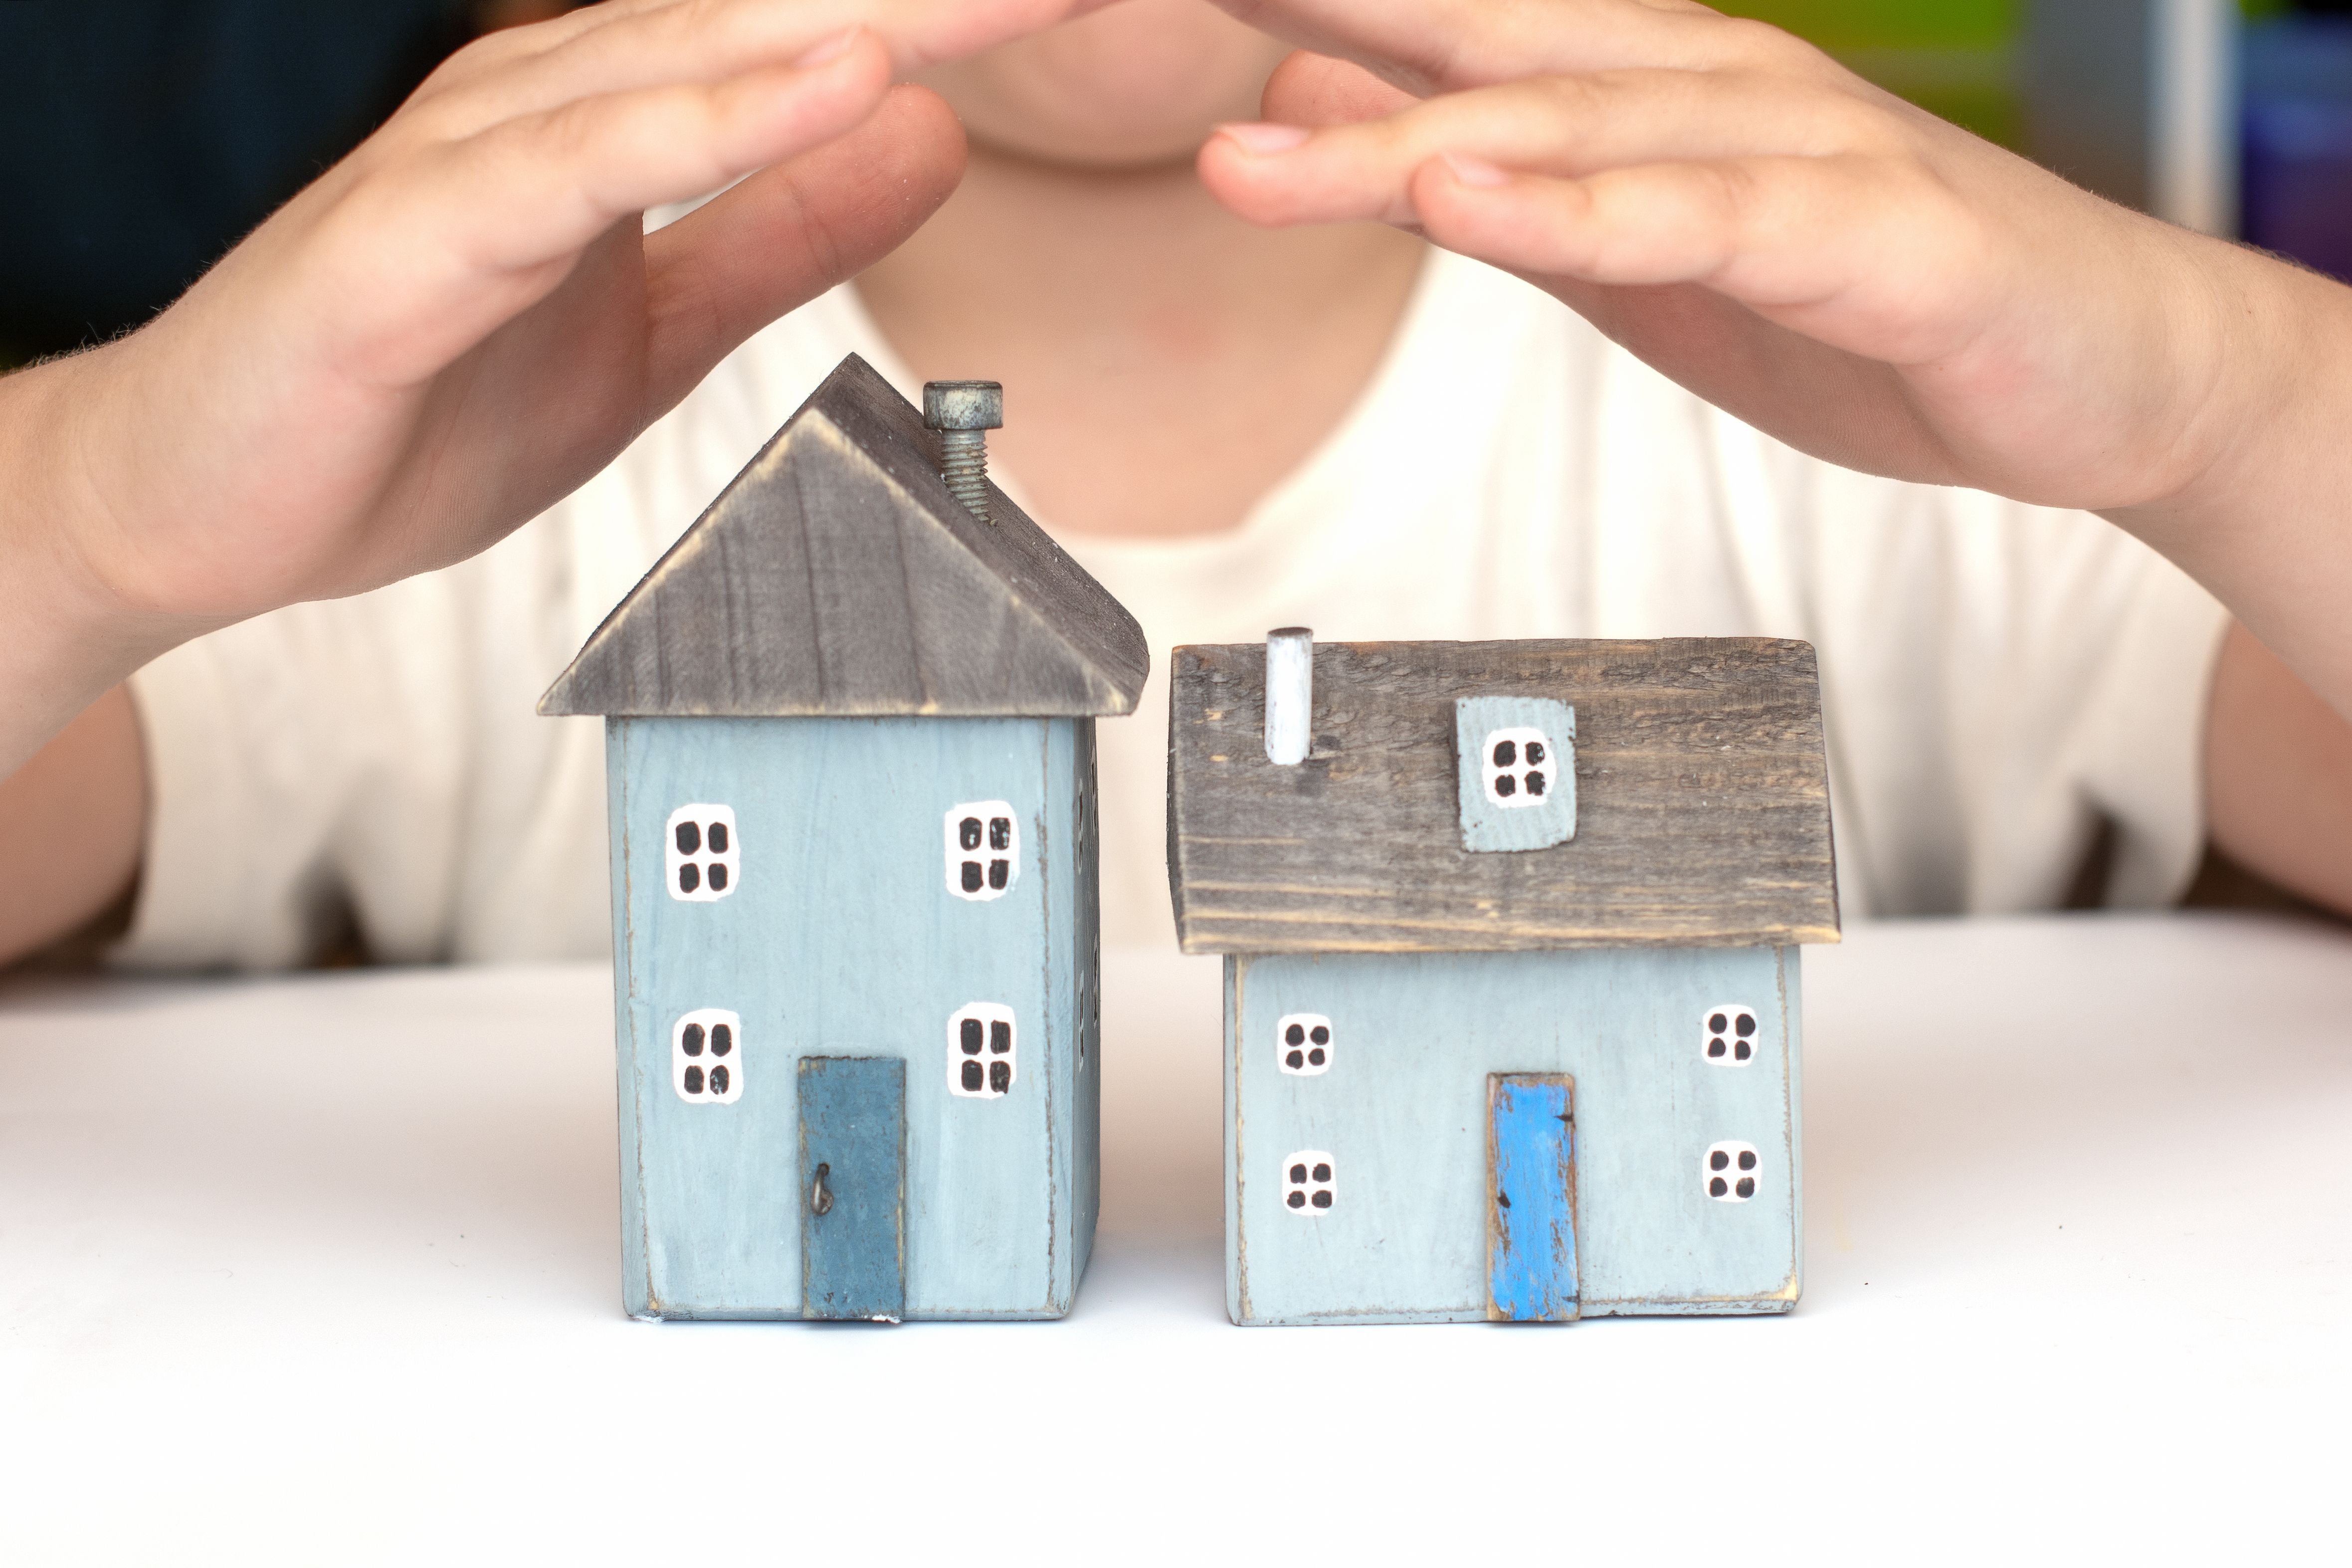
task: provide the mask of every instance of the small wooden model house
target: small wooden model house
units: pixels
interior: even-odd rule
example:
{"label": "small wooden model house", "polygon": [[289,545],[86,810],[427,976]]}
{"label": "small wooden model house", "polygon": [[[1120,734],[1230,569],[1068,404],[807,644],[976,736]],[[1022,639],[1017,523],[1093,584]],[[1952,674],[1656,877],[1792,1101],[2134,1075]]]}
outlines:
{"label": "small wooden model house", "polygon": [[541,701],[542,713],[606,715],[626,1307],[634,1315],[667,1318],[1047,1318],[1066,1312],[1089,1254],[1097,1211],[1099,1073],[1093,718],[1129,711],[1145,679],[1149,651],[1134,619],[983,478],[976,431],[997,423],[993,384],[933,384],[928,420],[856,357],[846,359],[607,618]]}
{"label": "small wooden model house", "polygon": [[1301,630],[1256,645],[1178,648],[1172,673],[1170,874],[1182,947],[1225,956],[1227,1287],[1231,1317],[1247,1324],[1576,1319],[1579,1315],[1786,1311],[1799,1294],[1799,943],[1836,941],[1838,927],[1818,678],[1809,645],[1762,639],[1314,645]]}

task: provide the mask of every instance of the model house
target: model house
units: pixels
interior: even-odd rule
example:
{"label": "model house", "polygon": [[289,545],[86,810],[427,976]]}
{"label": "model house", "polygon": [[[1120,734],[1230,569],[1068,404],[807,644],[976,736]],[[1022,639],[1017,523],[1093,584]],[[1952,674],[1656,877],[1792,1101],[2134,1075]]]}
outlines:
{"label": "model house", "polygon": [[1045,1318],[1066,1312],[1087,1258],[1096,1221],[1099,1077],[1093,719],[1130,710],[1147,675],[1147,644],[1133,619],[982,476],[978,444],[998,419],[994,384],[933,384],[919,412],[856,357],[846,359],[608,617],[543,699],[541,712],[606,716],[625,1301],[633,1315],[666,1318]]}
{"label": "model house", "polygon": [[1835,942],[1838,923],[1817,668],[1809,645],[1764,639],[1325,645],[1291,630],[1260,645],[1180,647],[1172,670],[1171,878],[1182,946],[1225,956],[1226,1224],[1229,1312],[1241,1324],[1559,1320],[1613,1313],[1747,1313],[1787,1310],[1799,1295],[1799,943]]}

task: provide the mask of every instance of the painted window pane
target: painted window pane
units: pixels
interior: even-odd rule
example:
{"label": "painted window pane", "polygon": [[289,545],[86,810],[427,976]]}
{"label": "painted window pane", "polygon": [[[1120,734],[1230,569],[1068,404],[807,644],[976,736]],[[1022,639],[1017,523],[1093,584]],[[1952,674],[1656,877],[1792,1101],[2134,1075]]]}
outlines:
{"label": "painted window pane", "polygon": [[957,1098],[1000,1099],[1014,1086],[1017,1066],[1017,1038],[1013,1010],[1007,1005],[975,1002],[957,1010],[949,1019],[947,1036],[947,1072],[950,1092]]}
{"label": "painted window pane", "polygon": [[687,1012],[673,1022],[673,1086],[679,1098],[691,1104],[725,1104],[736,1102],[741,1094],[740,1019],[730,1010],[709,1008]]}
{"label": "painted window pane", "polygon": [[1761,1174],[1758,1152],[1752,1144],[1737,1141],[1721,1141],[1710,1145],[1704,1159],[1701,1175],[1704,1189],[1709,1197],[1727,1203],[1746,1202],[1756,1195]]}
{"label": "painted window pane", "polygon": [[1489,731],[1483,749],[1481,775],[1489,800],[1502,806],[1515,808],[1539,805],[1550,789],[1556,768],[1551,742],[1543,731],[1532,727],[1517,726]]}
{"label": "painted window pane", "polygon": [[1726,1004],[1707,1008],[1702,1016],[1702,1051],[1706,1060],[1717,1066],[1737,1066],[1748,1064],[1755,1056],[1759,1043],[1757,1017],[1753,1009],[1745,1005]]}
{"label": "painted window pane", "polygon": [[1307,1217],[1320,1217],[1334,1205],[1336,1190],[1335,1163],[1332,1155],[1326,1151],[1308,1150],[1293,1152],[1283,1162],[1283,1204],[1289,1212]]}
{"label": "painted window pane", "polygon": [[1278,1018],[1276,1027],[1276,1061],[1283,1073],[1299,1076],[1316,1076],[1329,1070],[1334,1047],[1332,1026],[1328,1016],[1311,1014],[1291,1014]]}
{"label": "painted window pane", "polygon": [[697,802],[677,807],[669,816],[665,832],[665,881],[673,900],[708,902],[728,896],[740,886],[740,855],[734,812],[730,805]]}
{"label": "painted window pane", "polygon": [[968,802],[950,807],[945,816],[946,881],[950,893],[969,901],[986,901],[1003,895],[1017,879],[1019,867],[1019,823],[1012,806],[1004,801]]}

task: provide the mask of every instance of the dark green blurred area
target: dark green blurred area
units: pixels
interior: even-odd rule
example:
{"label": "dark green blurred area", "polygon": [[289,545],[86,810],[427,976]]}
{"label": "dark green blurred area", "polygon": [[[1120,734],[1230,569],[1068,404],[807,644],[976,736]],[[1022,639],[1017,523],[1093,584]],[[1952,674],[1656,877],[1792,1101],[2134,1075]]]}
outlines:
{"label": "dark green blurred area", "polygon": [[1717,8],[1770,22],[1815,43],[1876,84],[1999,143],[2015,148],[2023,144],[2023,121],[2014,79],[2020,6],[2010,0],[1717,0]]}

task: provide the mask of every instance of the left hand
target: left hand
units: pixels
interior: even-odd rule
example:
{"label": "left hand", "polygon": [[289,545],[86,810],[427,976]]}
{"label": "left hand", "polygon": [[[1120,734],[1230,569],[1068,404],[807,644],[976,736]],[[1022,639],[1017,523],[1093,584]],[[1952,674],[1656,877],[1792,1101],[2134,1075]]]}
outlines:
{"label": "left hand", "polygon": [[1792,36],[1683,0],[1219,0],[1241,17],[1302,46],[1268,85],[1263,125],[1226,128],[1201,151],[1201,177],[1232,211],[1267,225],[1375,219],[1415,226],[1437,244],[1511,269],[1561,299],[1632,352],[1707,400],[1810,454],[1857,469],[2105,512],[2197,575],[2344,715],[2352,716],[2352,291],[2267,257],[2120,208],[1874,88]]}
{"label": "left hand", "polygon": [[1278,0],[1273,20],[1307,27],[1422,97],[1339,60],[1294,56],[1265,96],[1271,119],[1321,127],[1286,149],[1278,129],[1239,128],[1210,141],[1200,163],[1210,188],[1240,216],[1266,224],[1372,219],[1416,226],[1436,243],[1516,271],[1557,295],[1669,376],[1752,424],[1831,461],[1906,479],[1988,489],[2034,501],[2095,508],[2127,507],[2182,489],[2210,455],[2193,437],[2218,388],[2221,324],[2240,315],[2247,294],[2230,249],[2126,211],[1887,95],[1785,32],[1693,6],[1628,0],[1555,0],[1500,6],[1476,0],[1423,0],[1360,20],[1342,0]]}

